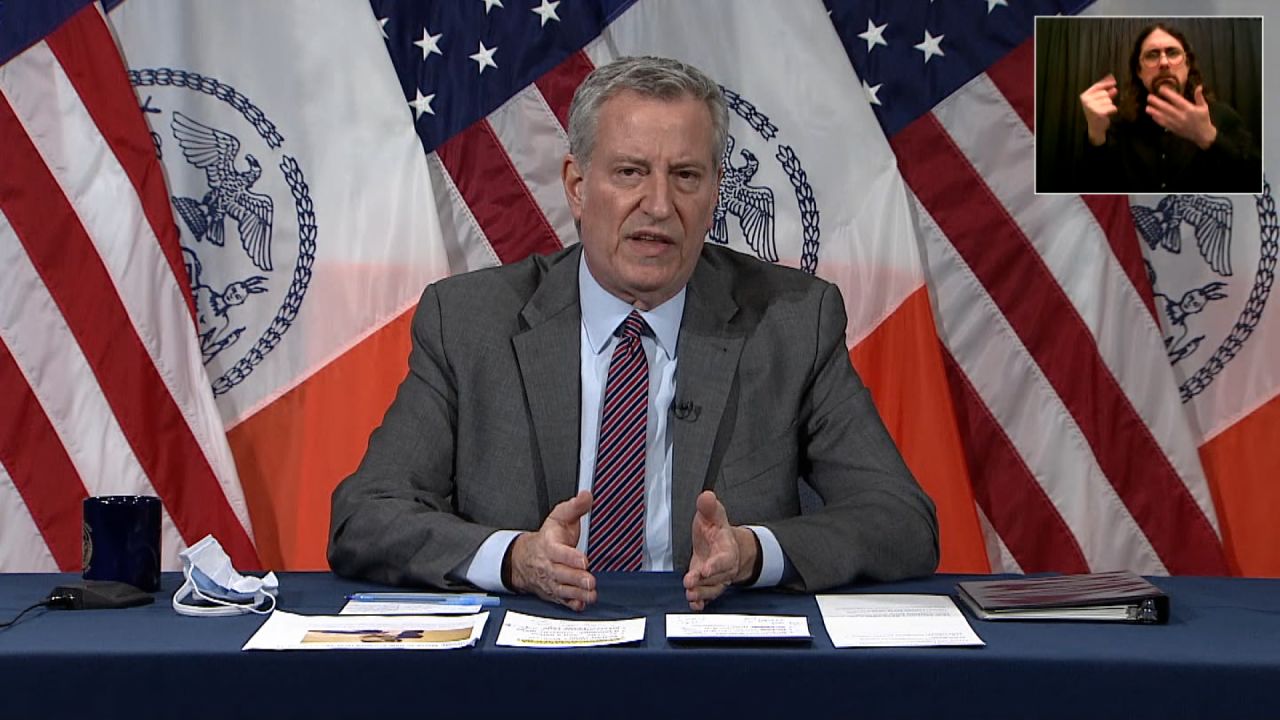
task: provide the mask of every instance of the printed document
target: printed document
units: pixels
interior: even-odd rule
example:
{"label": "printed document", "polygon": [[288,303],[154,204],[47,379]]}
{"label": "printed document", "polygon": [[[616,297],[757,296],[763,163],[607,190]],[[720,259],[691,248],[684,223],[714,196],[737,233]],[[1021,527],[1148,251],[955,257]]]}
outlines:
{"label": "printed document", "polygon": [[554,648],[584,647],[622,644],[643,641],[645,632],[645,617],[616,620],[561,620],[507,611],[496,642],[498,646]]}
{"label": "printed document", "polygon": [[950,597],[942,595],[880,594],[816,595],[825,626],[833,645],[838,648],[857,647],[985,646]]}
{"label": "printed document", "polygon": [[683,613],[666,615],[666,635],[669,640],[751,640],[802,640],[811,638],[806,616]]}

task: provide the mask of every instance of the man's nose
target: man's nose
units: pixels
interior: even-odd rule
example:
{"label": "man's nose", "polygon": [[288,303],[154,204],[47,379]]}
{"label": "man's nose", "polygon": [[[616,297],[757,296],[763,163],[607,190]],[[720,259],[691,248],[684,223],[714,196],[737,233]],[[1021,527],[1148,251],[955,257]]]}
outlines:
{"label": "man's nose", "polygon": [[646,186],[641,208],[646,214],[655,219],[664,219],[672,214],[672,204],[670,180],[666,173],[650,173]]}

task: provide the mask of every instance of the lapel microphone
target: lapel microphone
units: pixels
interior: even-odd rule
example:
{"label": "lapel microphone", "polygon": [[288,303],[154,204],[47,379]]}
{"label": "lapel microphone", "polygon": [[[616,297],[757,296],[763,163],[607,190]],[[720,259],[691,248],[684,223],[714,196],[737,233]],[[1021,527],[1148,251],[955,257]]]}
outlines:
{"label": "lapel microphone", "polygon": [[674,403],[673,413],[676,419],[682,421],[693,422],[697,421],[701,411],[701,407],[688,400],[681,400]]}

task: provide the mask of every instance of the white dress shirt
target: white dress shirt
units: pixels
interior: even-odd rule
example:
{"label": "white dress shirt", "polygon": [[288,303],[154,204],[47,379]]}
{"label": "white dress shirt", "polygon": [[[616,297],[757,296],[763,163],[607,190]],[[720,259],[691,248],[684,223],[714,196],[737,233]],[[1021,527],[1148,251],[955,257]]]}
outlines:
{"label": "white dress shirt", "polygon": [[[669,426],[669,412],[674,398],[678,360],[677,347],[686,294],[685,289],[658,307],[640,313],[652,332],[641,337],[649,368],[649,390],[645,485],[645,539],[643,569],[647,571],[672,571],[671,507],[673,438]],[[613,351],[618,339],[613,333],[634,308],[602,288],[589,271],[583,255],[578,272],[581,319],[580,370],[581,383],[579,491],[592,489],[604,386]],[[501,565],[508,548],[521,531],[501,530],[489,535],[459,574],[475,586],[494,592],[508,591],[501,581]],[[748,526],[759,539],[762,555],[762,571],[754,587],[775,586],[780,580],[786,567],[782,550],[772,532],[761,526]],[[586,553],[591,514],[582,519],[578,549]]]}

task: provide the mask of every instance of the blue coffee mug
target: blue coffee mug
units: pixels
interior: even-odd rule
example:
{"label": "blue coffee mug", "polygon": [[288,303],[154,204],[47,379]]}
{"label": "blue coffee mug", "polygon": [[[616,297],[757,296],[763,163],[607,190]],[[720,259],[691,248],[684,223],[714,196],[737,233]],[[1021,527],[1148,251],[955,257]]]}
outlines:
{"label": "blue coffee mug", "polygon": [[83,503],[83,579],[88,580],[109,580],[127,583],[147,592],[159,590],[161,534],[161,501],[155,496],[99,496],[86,498]]}

